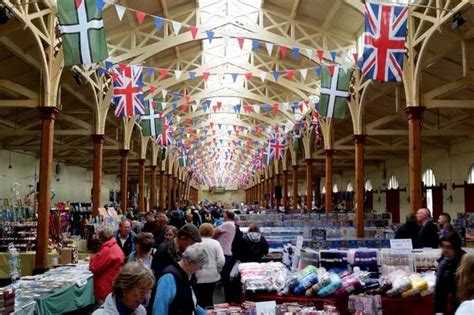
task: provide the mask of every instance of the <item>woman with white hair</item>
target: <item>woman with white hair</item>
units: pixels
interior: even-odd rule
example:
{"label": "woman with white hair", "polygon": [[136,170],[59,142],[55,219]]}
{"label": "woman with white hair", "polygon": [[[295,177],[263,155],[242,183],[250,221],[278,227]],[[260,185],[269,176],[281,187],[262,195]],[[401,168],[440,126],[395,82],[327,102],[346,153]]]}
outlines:
{"label": "woman with white hair", "polygon": [[184,252],[180,261],[176,264],[167,266],[163,271],[163,276],[159,279],[156,292],[152,315],[189,315],[198,314],[196,315],[206,314],[206,311],[197,305],[196,298],[193,288],[193,284],[191,280],[192,275],[201,269],[206,263],[207,255],[201,243],[197,243],[188,247]]}

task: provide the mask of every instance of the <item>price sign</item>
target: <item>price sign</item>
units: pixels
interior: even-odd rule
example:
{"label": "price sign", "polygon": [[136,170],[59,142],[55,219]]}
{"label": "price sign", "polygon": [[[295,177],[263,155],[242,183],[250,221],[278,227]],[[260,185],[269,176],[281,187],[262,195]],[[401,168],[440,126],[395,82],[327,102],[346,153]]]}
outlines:
{"label": "price sign", "polygon": [[390,247],[393,251],[402,252],[411,252],[413,248],[412,241],[411,239],[390,239]]}

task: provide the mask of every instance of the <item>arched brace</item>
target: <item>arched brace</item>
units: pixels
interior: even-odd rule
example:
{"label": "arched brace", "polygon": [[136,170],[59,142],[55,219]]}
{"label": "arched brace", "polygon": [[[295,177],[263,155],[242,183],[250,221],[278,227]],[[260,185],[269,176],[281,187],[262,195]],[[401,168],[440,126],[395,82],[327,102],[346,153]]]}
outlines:
{"label": "arched brace", "polygon": [[122,149],[126,150],[130,150],[131,140],[132,135],[134,127],[135,124],[137,120],[136,116],[134,116],[130,118],[123,117],[125,118],[122,118],[123,135],[122,142]]}
{"label": "arched brace", "polygon": [[324,142],[324,149],[327,150],[333,150],[334,146],[334,142],[332,118],[321,118],[320,120],[320,124]]}
{"label": "arched brace", "polygon": [[146,136],[146,137],[141,134],[141,130],[140,133],[140,159],[145,159],[147,158],[148,144],[150,140],[150,137]]}
{"label": "arched brace", "polygon": [[314,151],[315,143],[315,138],[314,140],[315,135],[313,129],[311,128],[305,128],[305,129],[302,133],[302,140],[304,152],[304,158],[307,159],[311,159],[312,157],[312,152]]}
{"label": "arched brace", "polygon": [[363,80],[362,75],[360,69],[355,69],[353,73],[352,79],[353,81],[351,89],[351,98],[348,102],[348,106],[350,111],[354,134],[364,134],[365,129],[364,122],[364,100],[366,96],[366,92],[368,88],[368,85],[361,86]]}
{"label": "arched brace", "polygon": [[150,143],[151,143],[152,148],[151,152],[152,154],[151,165],[153,166],[157,166],[159,161],[158,162],[158,157],[160,150],[159,151],[159,146],[151,139]]}

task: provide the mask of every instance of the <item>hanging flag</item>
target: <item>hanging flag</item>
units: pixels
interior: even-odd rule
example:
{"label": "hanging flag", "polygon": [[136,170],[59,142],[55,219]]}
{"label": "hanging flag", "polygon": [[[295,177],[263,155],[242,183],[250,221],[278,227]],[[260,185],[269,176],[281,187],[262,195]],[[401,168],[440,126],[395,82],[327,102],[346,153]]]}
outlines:
{"label": "hanging flag", "polygon": [[267,73],[265,72],[260,72],[259,75],[259,77],[263,83],[265,81]]}
{"label": "hanging flag", "polygon": [[306,80],[308,69],[300,69],[301,76],[304,82]]}
{"label": "hanging flag", "polygon": [[208,40],[209,40],[209,43],[211,43],[214,36],[214,32],[212,31],[207,30],[206,32]]}
{"label": "hanging flag", "polygon": [[146,14],[144,12],[140,11],[136,10],[138,11],[135,11],[136,16],[138,24],[139,25],[141,25],[143,22],[146,16]]}
{"label": "hanging flag", "polygon": [[256,52],[258,52],[259,46],[259,41],[254,39],[253,41],[252,39],[252,49]]}
{"label": "hanging flag", "polygon": [[364,40],[363,63],[362,70],[365,78],[380,81],[402,81],[403,73],[403,62],[405,50],[405,43],[407,32],[407,28],[408,6],[402,6],[384,5],[367,2],[365,4],[365,27]]}
{"label": "hanging flag", "polygon": [[327,66],[322,66],[320,97],[320,108],[319,113],[324,117],[344,119],[346,114],[347,102],[349,95],[349,87],[352,71],[350,70],[345,71],[339,66],[335,67],[333,76],[331,75]]}
{"label": "hanging flag", "polygon": [[155,25],[157,30],[160,31],[163,26],[164,22],[162,18],[160,17],[154,17],[154,19]]}
{"label": "hanging flag", "polygon": [[279,48],[280,54],[283,60],[284,58],[285,60],[287,49],[287,47],[285,46],[280,46]]}
{"label": "hanging flag", "polygon": [[142,128],[142,132],[143,136],[148,136],[155,137],[162,132],[162,124],[161,119],[159,113],[163,109],[159,108],[155,109],[152,105],[153,100],[148,100],[148,106],[145,107],[145,113],[141,117],[140,121],[140,125]]}
{"label": "hanging flag", "polygon": [[251,80],[252,76],[252,73],[250,72],[246,72],[245,75],[246,80]]}
{"label": "hanging flag", "polygon": [[232,77],[234,83],[235,83],[238,75],[237,73],[231,73],[231,77]]}
{"label": "hanging flag", "polygon": [[266,49],[269,56],[271,56],[273,48],[274,45],[271,43],[267,43],[269,42],[265,43]]}
{"label": "hanging flag", "polygon": [[156,138],[156,143],[159,145],[165,146],[173,144],[172,143],[172,128],[171,123],[172,119],[172,115],[165,115],[167,116],[161,118],[162,120],[162,126],[161,133],[158,134]]}
{"label": "hanging flag", "polygon": [[97,9],[96,0],[83,0],[81,1],[69,0],[58,1],[59,20],[62,42],[64,49],[64,66],[96,63],[105,60],[108,56],[104,27],[102,16],[102,11]]}
{"label": "hanging flag", "polygon": [[204,81],[208,82],[206,81],[208,80],[210,73],[208,72],[202,72],[202,74]]}
{"label": "hanging flag", "polygon": [[188,72],[189,78],[190,80],[194,80],[196,76],[196,72],[192,71],[190,71]]}
{"label": "hanging flag", "polygon": [[168,69],[164,68],[160,69],[160,79],[162,80],[166,77],[168,73]]}
{"label": "hanging flag", "polygon": [[117,78],[114,81],[114,96],[113,101],[115,105],[115,117],[131,117],[140,114],[144,114],[144,100],[142,90],[143,85],[142,78],[142,65],[121,65],[114,69]]}
{"label": "hanging flag", "polygon": [[239,37],[237,38],[238,44],[241,50],[243,49],[245,39],[243,37]]}
{"label": "hanging flag", "polygon": [[279,71],[273,71],[272,73],[275,80],[275,81],[279,81],[278,80],[280,74]]}
{"label": "hanging flag", "polygon": [[115,5],[117,16],[120,22],[121,20],[122,22],[123,17],[125,13],[126,8],[123,6],[116,4]]}
{"label": "hanging flag", "polygon": [[190,32],[193,40],[197,39],[196,38],[197,32],[198,32],[198,28],[195,26],[190,26],[189,29]]}
{"label": "hanging flag", "polygon": [[296,47],[294,47],[293,50],[293,55],[294,59],[298,60],[300,56],[300,48]]}
{"label": "hanging flag", "polygon": [[287,71],[287,76],[288,80],[293,80],[294,74],[294,70],[287,70],[286,73]]}
{"label": "hanging flag", "polygon": [[178,35],[180,30],[182,26],[182,23],[176,21],[172,21],[172,25],[174,32],[176,36]]}

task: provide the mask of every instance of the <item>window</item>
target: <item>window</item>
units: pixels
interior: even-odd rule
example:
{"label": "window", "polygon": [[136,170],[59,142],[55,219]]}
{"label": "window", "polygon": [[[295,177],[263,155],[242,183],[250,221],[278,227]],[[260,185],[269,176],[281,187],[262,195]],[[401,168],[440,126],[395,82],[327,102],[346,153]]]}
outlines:
{"label": "window", "polygon": [[368,179],[367,181],[366,179],[365,186],[365,191],[372,191],[373,189],[373,187],[370,179]]}
{"label": "window", "polygon": [[[436,181],[435,176],[432,170],[431,169],[427,169],[423,174],[422,176],[422,180],[426,188],[427,187],[431,187],[436,185]],[[433,193],[432,189],[428,188],[426,190],[426,205],[428,209],[429,209],[431,213],[433,210]]]}
{"label": "window", "polygon": [[353,192],[353,187],[351,183],[349,182],[347,185],[346,191],[349,192]]}
{"label": "window", "polygon": [[321,190],[321,194],[325,194],[326,193],[326,189],[324,185]]}
{"label": "window", "polygon": [[338,188],[337,184],[334,184],[333,187],[333,193],[338,193]]}
{"label": "window", "polygon": [[471,164],[468,175],[468,178],[467,183],[470,184],[474,184],[474,163],[472,164]]}
{"label": "window", "polygon": [[395,175],[391,175],[388,182],[388,189],[398,189],[399,187],[399,185],[397,177]]}

